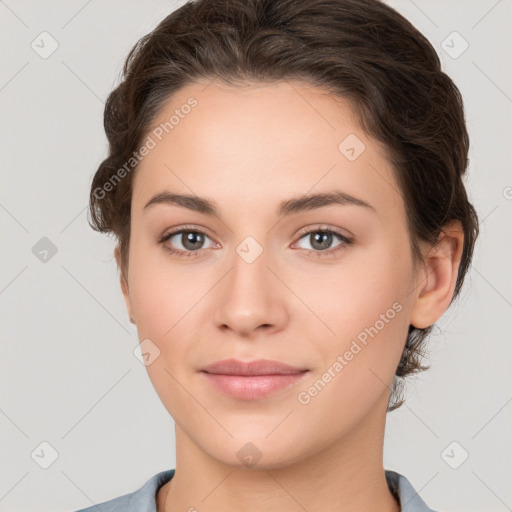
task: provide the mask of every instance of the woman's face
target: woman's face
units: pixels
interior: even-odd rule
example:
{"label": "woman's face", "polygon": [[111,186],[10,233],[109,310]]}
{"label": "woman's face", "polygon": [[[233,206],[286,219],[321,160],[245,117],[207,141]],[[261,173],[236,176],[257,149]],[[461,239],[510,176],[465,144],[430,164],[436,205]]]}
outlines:
{"label": "woman's face", "polygon": [[[406,340],[416,285],[403,200],[383,147],[361,130],[348,103],[299,82],[285,82],[236,88],[214,82],[190,85],[180,90],[167,104],[145,140],[145,154],[135,173],[131,210],[131,234],[125,299],[147,357],[147,368],[152,384],[183,435],[208,455],[228,465],[255,464],[275,468],[297,462],[361,431],[369,435],[383,424],[394,374]],[[296,369],[294,376],[213,376],[202,370],[226,358],[246,362],[263,359],[281,362]],[[165,194],[191,196],[173,202]],[[164,241],[165,235],[183,230]]]}

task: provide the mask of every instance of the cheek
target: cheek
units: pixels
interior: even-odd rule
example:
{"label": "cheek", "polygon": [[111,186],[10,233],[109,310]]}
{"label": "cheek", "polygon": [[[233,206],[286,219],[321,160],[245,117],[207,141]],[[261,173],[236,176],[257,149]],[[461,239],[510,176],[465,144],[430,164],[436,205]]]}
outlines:
{"label": "cheek", "polygon": [[189,396],[183,389],[193,369],[190,364],[193,345],[188,341],[195,338],[194,326],[200,325],[196,317],[200,300],[208,288],[198,283],[197,275],[193,278],[180,266],[163,265],[155,260],[155,251],[138,250],[135,246],[131,256],[130,292],[134,315],[137,321],[137,330],[140,341],[148,339],[158,348],[158,355],[146,368],[149,377],[161,401],[171,416],[179,423],[180,418],[195,417],[198,412]]}
{"label": "cheek", "polygon": [[185,324],[189,326],[193,321],[196,309],[200,300],[208,291],[208,287],[201,275],[195,270],[195,265],[188,265],[170,264],[162,248],[137,247],[134,243],[130,266],[130,295],[138,329],[141,336],[163,340],[170,340],[180,332]]}
{"label": "cheek", "polygon": [[[329,298],[323,297],[323,308],[316,311],[336,334],[325,337],[317,337],[318,343],[315,350],[321,351],[321,365],[308,382],[298,391],[303,393],[297,397],[302,413],[310,417],[321,417],[327,431],[334,436],[341,425],[348,430],[364,417],[380,401],[385,405],[384,395],[388,393],[392,385],[395,372],[402,353],[408,326],[406,306],[403,302],[405,286],[392,277],[393,266],[384,265],[380,270],[367,268],[360,274],[332,280],[327,291]],[[314,297],[321,306],[321,295]]]}
{"label": "cheek", "polygon": [[[384,321],[388,320],[385,331],[390,332],[391,328],[400,330],[405,324],[402,320],[405,314],[397,315],[397,309],[406,310],[406,299],[410,291],[411,275],[411,262],[406,251],[397,254],[389,245],[384,243],[349,253],[335,265],[319,265],[312,270],[299,272],[300,278],[294,275],[294,270],[289,270],[285,276],[286,283],[293,283],[293,289],[315,315],[314,322],[332,340],[338,340],[340,345],[376,323],[381,327],[380,317],[384,315]],[[326,328],[322,329],[322,322]]]}
{"label": "cheek", "polygon": [[[398,254],[389,247],[382,246],[382,250],[361,251],[352,259],[347,258],[346,263],[335,270],[331,267],[315,273],[316,287],[311,286],[311,282],[302,285],[301,292],[307,303],[329,329],[328,331],[318,324],[326,336],[317,336],[318,344],[314,350],[322,350],[322,372],[331,368],[331,374],[337,375],[332,381],[337,383],[329,386],[338,390],[337,396],[344,396],[348,406],[355,406],[351,401],[361,402],[361,393],[367,393],[369,400],[383,392],[391,383],[404,346],[408,325],[408,307],[411,265],[407,251]],[[325,381],[331,378],[326,374]]]}

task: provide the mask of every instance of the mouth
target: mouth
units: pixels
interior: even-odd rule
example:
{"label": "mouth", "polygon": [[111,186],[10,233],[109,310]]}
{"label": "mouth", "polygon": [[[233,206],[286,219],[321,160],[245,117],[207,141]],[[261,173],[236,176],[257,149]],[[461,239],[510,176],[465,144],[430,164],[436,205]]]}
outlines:
{"label": "mouth", "polygon": [[200,371],[215,389],[231,397],[246,400],[251,400],[263,398],[280,390],[291,387],[304,377],[309,370],[295,367],[277,361],[267,360],[258,360],[246,362],[231,359],[215,362]]}

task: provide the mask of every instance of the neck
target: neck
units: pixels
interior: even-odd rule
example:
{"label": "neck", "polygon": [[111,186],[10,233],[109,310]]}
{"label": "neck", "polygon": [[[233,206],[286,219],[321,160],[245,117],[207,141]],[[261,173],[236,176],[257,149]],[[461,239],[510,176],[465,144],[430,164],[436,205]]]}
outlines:
{"label": "neck", "polygon": [[176,469],[174,477],[158,493],[157,512],[169,512],[175,510],[196,510],[207,509],[213,512],[219,512],[232,509],[247,512],[259,512],[263,509],[270,512],[304,510],[311,512],[337,512],[341,511],[360,512],[371,510],[383,512],[400,512],[400,507],[387,485],[383,463],[383,442],[385,422],[385,415],[378,411],[374,418],[366,418],[363,424],[356,425],[351,431],[322,450],[293,464],[282,467],[264,469],[237,467],[225,464],[210,456],[194,443],[180,427],[176,424]]}

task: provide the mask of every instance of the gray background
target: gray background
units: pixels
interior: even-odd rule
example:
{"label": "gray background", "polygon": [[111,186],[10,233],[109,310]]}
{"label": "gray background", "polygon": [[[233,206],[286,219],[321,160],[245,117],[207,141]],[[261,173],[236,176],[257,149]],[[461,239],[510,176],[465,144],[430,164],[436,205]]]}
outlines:
{"label": "gray background", "polygon": [[[0,273],[0,300],[2,325],[0,418],[1,444],[0,511],[71,511],[136,490],[155,473],[175,466],[174,425],[155,392],[144,367],[132,353],[138,342],[136,330],[128,320],[119,286],[111,238],[92,232],[87,223],[86,209],[91,176],[107,151],[101,116],[106,96],[117,82],[123,60],[134,43],[182,1],[40,1],[0,0],[1,43],[0,108],[1,173],[0,206],[2,261]],[[510,71],[512,1],[459,1],[395,0],[391,3],[427,36],[440,54],[445,68],[463,92],[472,143],[468,190],[483,222],[474,262],[460,300],[446,313],[430,343],[430,369],[409,383],[406,406],[389,414],[385,442],[385,467],[405,474],[431,507],[442,511],[512,511],[512,436],[511,337],[512,286],[511,259],[512,159],[512,75]],[[45,30],[58,42],[58,49],[45,60],[30,45]],[[44,263],[32,250],[44,236],[58,248]],[[52,462],[52,449],[40,443],[48,442],[59,455],[46,470],[40,466]],[[456,58],[465,42],[450,35],[456,30],[470,46]]]}

